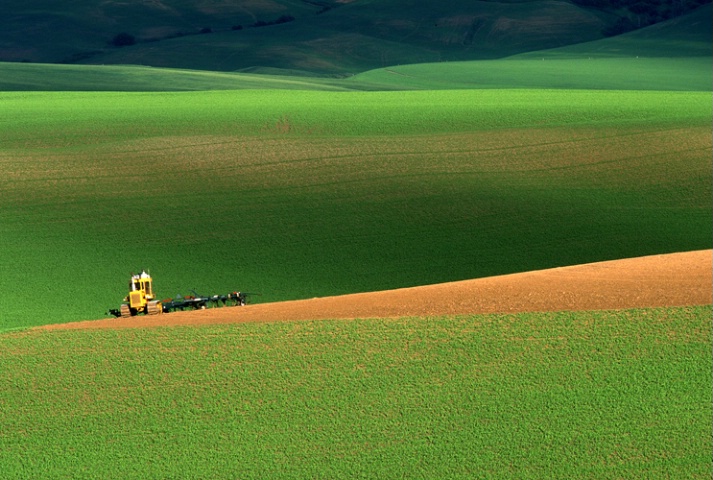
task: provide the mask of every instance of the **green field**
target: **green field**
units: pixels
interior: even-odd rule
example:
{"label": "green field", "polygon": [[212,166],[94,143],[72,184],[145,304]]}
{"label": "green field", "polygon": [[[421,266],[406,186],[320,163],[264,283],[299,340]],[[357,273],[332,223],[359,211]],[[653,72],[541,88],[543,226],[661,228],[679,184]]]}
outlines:
{"label": "green field", "polygon": [[156,92],[255,89],[308,90],[351,90],[355,88],[333,78],[325,78],[313,76],[290,76],[283,73],[277,75],[215,72],[134,66],[87,66],[52,64],[0,63],[0,91],[99,91]]}
{"label": "green field", "polygon": [[336,78],[302,75],[282,71],[267,73],[230,73],[128,66],[113,66],[99,67],[89,66],[0,63],[0,88],[4,91],[104,91],[149,92],[259,89],[339,91],[440,90],[467,89],[573,89],[598,90],[689,91],[711,91],[713,87],[710,56],[675,58],[586,58],[562,56],[549,56],[537,59],[517,57],[499,60],[405,65],[367,71],[347,78]]}
{"label": "green field", "polygon": [[[0,478],[47,478],[711,478],[712,332],[710,305],[638,310],[251,324],[118,330],[44,331],[28,327],[103,317],[123,300],[129,273],[149,268],[160,299],[190,293],[256,292],[253,301],[266,302],[396,288],[645,255],[711,248],[713,117],[710,4],[687,16],[614,38],[492,60],[457,62],[463,25],[471,29],[481,57],[504,56],[513,45],[493,37],[475,38],[480,30],[463,12],[474,7],[497,19],[501,3],[450,2],[456,15],[442,18],[423,4],[400,17],[401,0],[347,3],[317,16],[315,10],[338,2],[253,1],[240,18],[294,11],[298,19],[268,41],[240,61],[257,68],[223,73],[244,50],[230,31],[191,36],[98,54],[92,59],[137,64],[148,58],[184,61],[191,70],[225,62],[211,72],[143,67],[0,63]],[[82,1],[33,7],[46,32],[58,24],[48,56],[89,50],[109,32],[103,22],[117,5]],[[583,13],[566,2],[515,2],[513,21],[521,21],[546,4],[550,18]],[[135,3],[123,19],[150,33],[156,18],[139,14],[153,6]],[[188,18],[238,21],[215,11],[202,18],[183,0],[174,3]],[[319,23],[330,15],[339,20],[335,37]],[[587,36],[612,18],[589,17]],[[311,29],[291,38],[288,33],[309,16]],[[2,46],[18,24],[11,18],[0,36]],[[532,34],[518,53],[549,39]],[[342,35],[345,24],[364,32],[363,36]],[[96,30],[72,31],[92,17]],[[0,5],[13,15],[25,5]],[[554,35],[560,42],[569,37],[565,27]],[[323,70],[356,76],[315,75]],[[290,48],[276,50],[289,37]]]}
{"label": "green field", "polygon": [[711,307],[621,311],[308,322],[127,330],[27,332],[2,335],[0,354],[0,470],[5,478],[499,478],[596,479],[711,478]]}
{"label": "green field", "polygon": [[713,87],[710,57],[663,58],[597,57],[589,58],[549,55],[540,58],[516,57],[499,60],[472,62],[451,62],[443,64],[424,64],[399,66],[365,72],[337,84],[341,85],[375,89],[500,89],[504,88],[519,89],[564,89],[670,91],[711,91]]}
{"label": "green field", "polygon": [[6,117],[0,149],[3,236],[0,240],[1,289],[12,294],[0,297],[0,329],[101,317],[122,300],[129,272],[150,268],[162,299],[191,292],[219,293],[237,290],[262,293],[261,301],[294,299],[435,283],[602,260],[711,247],[711,93],[675,92],[518,90],[378,92],[249,91],[170,93],[0,93]]}

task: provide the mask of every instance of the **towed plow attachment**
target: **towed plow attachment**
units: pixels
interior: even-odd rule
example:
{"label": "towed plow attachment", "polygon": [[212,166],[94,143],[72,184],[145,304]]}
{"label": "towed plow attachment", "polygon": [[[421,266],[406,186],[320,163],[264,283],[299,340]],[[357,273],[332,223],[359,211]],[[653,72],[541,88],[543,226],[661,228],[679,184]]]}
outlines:
{"label": "towed plow attachment", "polygon": [[221,307],[228,306],[244,306],[247,302],[247,294],[239,292],[234,292],[224,295],[201,296],[192,292],[196,295],[182,297],[178,296],[174,299],[165,300],[161,302],[163,313],[168,313],[176,311],[182,311],[188,309],[200,309]]}
{"label": "towed plow attachment", "polygon": [[124,300],[119,309],[109,309],[108,314],[113,316],[126,318],[140,314],[154,315],[179,311],[234,306],[243,306],[247,304],[248,296],[256,294],[237,292],[207,296],[202,296],[193,291],[194,295],[186,296],[179,295],[172,299],[156,300],[152,285],[152,278],[143,270],[140,275],[132,275],[129,285],[129,294]]}

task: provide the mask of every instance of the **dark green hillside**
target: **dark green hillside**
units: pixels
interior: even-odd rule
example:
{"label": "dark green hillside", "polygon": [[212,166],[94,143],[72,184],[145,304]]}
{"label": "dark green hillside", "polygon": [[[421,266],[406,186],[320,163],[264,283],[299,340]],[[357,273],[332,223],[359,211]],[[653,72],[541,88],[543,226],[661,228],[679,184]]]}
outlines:
{"label": "dark green hillside", "polygon": [[[581,44],[523,54],[496,60],[395,65],[358,74],[347,79],[331,75],[317,76],[303,70],[288,70],[257,67],[237,72],[226,72],[133,66],[63,65],[17,63],[0,63],[0,90],[103,91],[165,91],[235,89],[255,88],[259,89],[388,90],[396,89],[533,88],[712,91],[711,72],[713,8],[708,4],[689,14],[626,34]],[[326,57],[311,56],[307,48],[299,58],[301,67],[307,70],[323,65]],[[215,57],[205,57],[205,65],[216,63],[224,52],[216,51]],[[400,55],[417,60],[417,55],[403,48]],[[256,65],[270,60],[257,55],[251,58]]]}
{"label": "dark green hillside", "polygon": [[491,61],[449,62],[392,66],[358,74],[342,83],[356,86],[387,89],[392,88],[415,89],[472,88],[559,88],[629,90],[662,90],[711,91],[713,87],[711,72],[711,58],[713,54],[713,7],[709,4],[680,17],[619,36],[559,48],[527,53]]}
{"label": "dark green hillside", "polygon": [[569,0],[480,1],[454,0],[449,2],[396,0],[258,0],[231,2],[176,0],[158,0],[151,2],[133,2],[77,0],[71,3],[48,0],[39,0],[31,3],[9,0],[0,5],[3,27],[0,31],[0,61],[56,63],[133,64],[192,69],[231,71],[262,67],[334,73],[354,73],[380,67],[410,63],[499,58],[520,53],[577,44],[621,33],[683,15],[708,0],[682,0],[673,5],[657,0]]}
{"label": "dark green hillside", "polygon": [[105,53],[88,58],[82,63],[137,64],[230,71],[258,66],[319,72],[352,73],[389,65],[438,61],[496,58],[523,52],[571,44],[603,37],[601,31],[609,25],[614,17],[592,12],[565,2],[536,1],[513,4],[461,1],[447,3],[412,4],[399,0],[376,2],[355,2],[327,12],[280,25],[177,38],[150,45],[141,44],[126,48],[109,50]]}
{"label": "dark green hillside", "polygon": [[706,57],[710,72],[710,61],[713,54],[713,5],[708,3],[685,15],[641,29],[611,38],[553,49],[548,52],[524,53],[517,58],[539,58],[543,57],[560,58],[580,58],[584,56],[611,57],[655,57],[659,58]]}
{"label": "dark green hillside", "polygon": [[[296,0],[265,0],[226,2],[183,0],[162,0],[138,2],[78,0],[70,2],[63,2],[55,0],[40,0],[29,2],[18,0],[4,0],[0,5],[0,16],[3,20],[3,27],[0,31],[0,61],[71,62],[107,49],[109,43],[117,34],[124,33],[132,35],[137,42],[150,42],[178,36],[198,34],[202,30],[208,28],[214,31],[229,30],[233,27],[251,25],[259,21],[273,21],[286,14],[298,18],[316,13],[322,8],[315,4]],[[318,2],[328,5],[338,3],[332,0]]]}
{"label": "dark green hillside", "polygon": [[501,57],[523,52],[566,45],[600,38],[619,18],[616,14],[563,2],[542,0],[508,3],[459,0],[448,2],[410,2],[405,0],[308,2],[289,0],[257,0],[250,2],[203,3],[178,0],[159,2],[92,2],[81,0],[72,3],[44,1],[30,9],[20,0],[11,0],[0,5],[0,15],[6,24],[0,33],[0,61],[23,61],[56,63],[137,64],[157,66],[232,71],[256,66],[338,73],[356,72],[394,64]]}

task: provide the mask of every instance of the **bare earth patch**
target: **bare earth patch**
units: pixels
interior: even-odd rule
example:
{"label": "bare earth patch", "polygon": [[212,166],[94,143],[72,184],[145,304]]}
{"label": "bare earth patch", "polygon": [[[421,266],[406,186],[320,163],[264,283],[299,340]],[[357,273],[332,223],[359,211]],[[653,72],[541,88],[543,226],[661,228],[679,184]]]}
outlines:
{"label": "bare earth patch", "polygon": [[385,291],[236,307],[174,313],[148,317],[77,322],[39,327],[45,329],[125,328],[272,321],[454,315],[467,314],[619,309],[649,307],[704,305],[713,303],[713,249],[595,263],[463,281]]}

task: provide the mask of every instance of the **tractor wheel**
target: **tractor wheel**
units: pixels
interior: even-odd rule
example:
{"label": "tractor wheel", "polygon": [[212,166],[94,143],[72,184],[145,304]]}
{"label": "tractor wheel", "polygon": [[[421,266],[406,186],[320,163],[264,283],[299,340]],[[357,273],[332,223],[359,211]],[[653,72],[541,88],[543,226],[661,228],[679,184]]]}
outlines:
{"label": "tractor wheel", "polygon": [[125,304],[122,304],[120,308],[120,316],[123,318],[127,318],[131,316],[131,311],[129,305]]}
{"label": "tractor wheel", "polygon": [[147,304],[146,311],[148,315],[156,315],[162,313],[162,307],[160,302],[158,301],[152,301]]}

